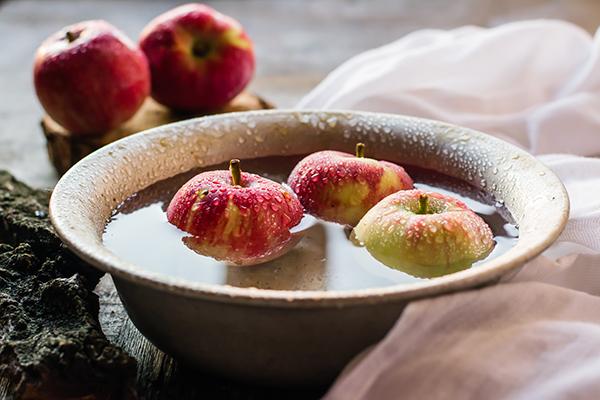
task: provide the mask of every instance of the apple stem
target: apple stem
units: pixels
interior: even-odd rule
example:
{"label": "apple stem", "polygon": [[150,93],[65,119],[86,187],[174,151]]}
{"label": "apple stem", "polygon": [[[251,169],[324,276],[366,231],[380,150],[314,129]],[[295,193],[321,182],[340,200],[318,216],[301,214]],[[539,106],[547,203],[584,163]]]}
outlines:
{"label": "apple stem", "polygon": [[360,158],[364,158],[364,154],[365,144],[363,143],[357,143],[355,149],[356,153],[356,157]]}
{"label": "apple stem", "polygon": [[428,212],[428,203],[429,199],[428,195],[424,194],[421,194],[419,197],[419,208],[417,214],[427,214]]}
{"label": "apple stem", "polygon": [[241,173],[240,160],[238,159],[232,159],[230,162],[229,169],[231,174],[232,180],[232,184],[235,186],[239,186],[241,182]]}
{"label": "apple stem", "polygon": [[74,41],[77,39],[78,35],[70,31],[67,31],[65,35],[65,36],[69,43],[73,42]]}
{"label": "apple stem", "polygon": [[206,57],[211,51],[211,44],[205,41],[197,41],[193,44],[192,49],[192,53],[195,57],[202,58]]}

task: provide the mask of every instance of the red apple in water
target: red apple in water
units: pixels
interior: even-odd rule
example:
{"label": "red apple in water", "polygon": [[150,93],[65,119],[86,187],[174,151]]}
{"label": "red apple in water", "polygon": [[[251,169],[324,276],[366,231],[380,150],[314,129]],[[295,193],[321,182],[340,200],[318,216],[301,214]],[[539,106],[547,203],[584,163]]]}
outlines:
{"label": "red apple in water", "polygon": [[147,61],[143,53],[122,33],[105,21],[95,20],[82,22],[69,26],[54,34],[44,41],[37,51],[34,66],[34,82],[37,95],[46,112],[57,122],[75,135],[89,135],[100,134],[117,127],[134,115],[150,92],[150,77]]}
{"label": "red apple in water", "polygon": [[231,160],[230,171],[211,171],[202,173],[194,177],[181,187],[170,202],[167,211],[167,218],[170,223],[193,236],[184,239],[187,245],[199,253],[240,265],[255,264],[267,261],[280,254],[293,239],[290,229],[299,224],[303,216],[302,206],[296,197],[280,184],[257,175],[239,171],[239,160]]}
{"label": "red apple in water", "polygon": [[413,188],[413,181],[403,168],[395,164],[385,161],[379,161],[364,157],[364,144],[358,143],[356,147],[356,155],[335,151],[321,151],[310,155],[300,161],[291,173],[288,179],[288,184],[294,191],[307,212],[326,220],[354,226],[372,206],[388,195],[401,190]]}
{"label": "red apple in water", "polygon": [[188,4],[176,8],[159,16],[147,25],[141,35],[140,46],[149,60],[152,80],[152,97],[160,103],[173,109],[185,111],[198,111],[215,109],[224,106],[244,89],[254,74],[255,62],[252,42],[237,21],[201,4]]}
{"label": "red apple in water", "polygon": [[428,278],[439,276],[464,269],[488,255],[494,247],[494,241],[492,231],[485,221],[471,210],[461,201],[452,197],[438,193],[419,190],[397,192],[387,197],[367,212],[354,229],[353,234],[358,241],[365,245],[367,249],[376,259],[389,266],[403,271],[415,276]]}

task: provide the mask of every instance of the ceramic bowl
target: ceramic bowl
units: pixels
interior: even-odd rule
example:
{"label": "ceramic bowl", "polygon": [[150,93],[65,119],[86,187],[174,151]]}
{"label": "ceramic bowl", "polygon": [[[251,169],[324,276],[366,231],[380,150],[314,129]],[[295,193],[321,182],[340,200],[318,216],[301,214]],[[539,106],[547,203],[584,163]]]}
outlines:
{"label": "ceramic bowl", "polygon": [[[384,336],[410,301],[490,284],[515,271],[550,245],[562,231],[568,216],[568,197],[562,184],[552,172],[525,151],[486,134],[440,122],[397,115],[355,112],[283,111],[276,110],[219,115],[195,119],[163,126],[128,137],[102,148],[81,161],[65,174],[55,188],[50,204],[51,219],[59,236],[80,257],[98,268],[111,274],[129,316],[138,329],[158,347],[184,361],[208,370],[241,379],[272,384],[317,383],[332,380],[352,357]],[[277,291],[188,282],[145,270],[143,265],[133,265],[110,252],[102,243],[103,228],[113,209],[130,195],[158,181],[200,166],[218,164],[233,158],[305,154],[324,149],[349,149],[358,141],[365,142],[372,157],[428,168],[469,182],[487,192],[510,211],[520,230],[519,241],[510,251],[478,267],[418,283],[348,291]]]}

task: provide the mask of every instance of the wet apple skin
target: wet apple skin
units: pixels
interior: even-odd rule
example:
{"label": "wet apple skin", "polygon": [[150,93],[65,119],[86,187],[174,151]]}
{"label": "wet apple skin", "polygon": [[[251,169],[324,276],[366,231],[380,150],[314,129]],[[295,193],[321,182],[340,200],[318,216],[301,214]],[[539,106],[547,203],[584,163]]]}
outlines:
{"label": "wet apple skin", "polygon": [[365,213],[382,199],[398,190],[413,189],[413,181],[402,167],[387,161],[379,161],[368,158],[357,157],[351,154],[337,151],[322,151],[311,154],[300,161],[291,173],[288,179],[288,185],[294,190],[307,212],[326,220],[354,226],[358,223]]}
{"label": "wet apple skin", "polygon": [[167,218],[170,223],[193,236],[194,250],[216,258],[236,263],[250,263],[254,259],[263,258],[285,245],[292,237],[290,229],[299,223],[303,215],[303,209],[296,196],[281,185],[275,182],[254,174],[242,172],[240,185],[232,185],[230,171],[209,171],[197,175],[182,186],[172,199],[167,210]]}
{"label": "wet apple skin", "polygon": [[[427,277],[439,276],[466,268],[489,254],[494,246],[493,233],[485,221],[459,200],[443,194],[418,190],[409,190],[395,193],[385,198],[368,212],[354,229],[355,238],[366,246],[367,250],[377,259],[388,266],[408,272],[416,276]],[[422,194],[428,196],[430,213],[418,215],[419,205],[419,198]]]}

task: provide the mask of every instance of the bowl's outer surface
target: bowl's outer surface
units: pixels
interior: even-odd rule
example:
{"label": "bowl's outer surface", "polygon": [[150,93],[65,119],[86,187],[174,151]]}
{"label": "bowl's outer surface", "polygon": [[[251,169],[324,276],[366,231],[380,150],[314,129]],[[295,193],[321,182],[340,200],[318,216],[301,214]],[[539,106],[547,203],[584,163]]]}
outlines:
{"label": "bowl's outer surface", "polygon": [[[329,380],[361,349],[381,338],[393,324],[408,301],[488,284],[515,270],[549,246],[560,234],[568,217],[568,197],[562,184],[554,174],[529,154],[505,142],[475,131],[435,121],[396,115],[354,112],[286,111],[277,110],[226,114],[190,120],[160,127],[131,136],[104,147],[82,160],[63,176],[55,188],[50,204],[51,219],[59,235],[71,249],[88,262],[113,275],[118,291],[131,318],[141,332],[161,348],[189,362],[215,371],[250,380],[260,380],[272,383],[305,383]],[[520,228],[519,242],[511,250],[481,266],[421,283],[348,291],[277,291],[214,285],[178,280],[166,275],[152,273],[119,258],[102,245],[104,224],[114,208],[132,194],[158,181],[200,166],[208,166],[236,158],[250,158],[275,155],[298,155],[325,149],[351,150],[358,141],[366,143],[370,156],[432,169],[466,181],[484,190],[506,206]]]}

